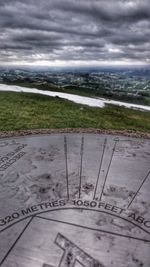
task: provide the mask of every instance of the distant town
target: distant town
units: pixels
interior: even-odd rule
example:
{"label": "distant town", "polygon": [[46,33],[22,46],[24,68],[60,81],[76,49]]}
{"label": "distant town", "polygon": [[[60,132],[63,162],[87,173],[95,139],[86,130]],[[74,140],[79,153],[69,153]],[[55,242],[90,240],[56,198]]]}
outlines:
{"label": "distant town", "polygon": [[44,71],[16,69],[0,69],[0,83],[20,85],[30,87],[35,87],[45,90],[54,90],[67,92],[71,93],[86,94],[95,96],[106,97],[111,99],[115,99],[120,100],[148,105],[150,105],[150,69],[129,69],[95,70],[61,71],[50,71],[48,70]]}

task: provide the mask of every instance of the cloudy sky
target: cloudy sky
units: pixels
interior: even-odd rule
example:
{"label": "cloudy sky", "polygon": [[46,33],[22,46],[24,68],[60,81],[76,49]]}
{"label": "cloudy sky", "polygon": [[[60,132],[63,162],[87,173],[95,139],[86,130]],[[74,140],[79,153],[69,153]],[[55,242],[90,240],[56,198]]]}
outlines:
{"label": "cloudy sky", "polygon": [[25,65],[23,64],[32,65],[65,66],[87,66],[121,64],[150,64],[150,0],[64,0],[0,0],[0,65],[8,65],[12,64]]}

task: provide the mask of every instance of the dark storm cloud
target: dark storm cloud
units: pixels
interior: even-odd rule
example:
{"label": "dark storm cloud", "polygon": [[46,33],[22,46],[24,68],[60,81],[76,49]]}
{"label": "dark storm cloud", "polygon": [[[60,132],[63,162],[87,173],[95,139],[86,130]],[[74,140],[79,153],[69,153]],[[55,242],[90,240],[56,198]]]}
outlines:
{"label": "dark storm cloud", "polygon": [[63,61],[82,61],[87,62],[92,60],[98,62],[109,61],[110,63],[114,61],[129,61],[150,62],[150,0],[135,0],[131,1],[125,0],[54,0],[0,0],[0,58],[1,64],[8,62],[12,63],[19,62],[33,63],[38,61],[53,62],[56,60]]}
{"label": "dark storm cloud", "polygon": [[132,1],[119,1],[115,0],[111,1],[92,1],[86,1],[86,2],[81,0],[80,3],[77,1],[67,1],[67,5],[64,5],[63,2],[62,2],[58,4],[64,11],[75,12],[79,14],[88,15],[96,18],[107,23],[108,22],[119,22],[124,20],[125,19],[129,21],[137,21],[137,20],[149,18],[150,14],[150,4],[146,1],[140,1],[136,5],[137,0],[131,2],[135,3],[135,5],[131,7],[131,5],[126,4]]}

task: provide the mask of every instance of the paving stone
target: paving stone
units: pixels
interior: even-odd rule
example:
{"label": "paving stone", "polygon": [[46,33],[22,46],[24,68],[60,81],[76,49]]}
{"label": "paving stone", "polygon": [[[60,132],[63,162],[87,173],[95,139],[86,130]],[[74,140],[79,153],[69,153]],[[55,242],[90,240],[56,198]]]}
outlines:
{"label": "paving stone", "polygon": [[65,134],[42,135],[4,138],[0,139],[0,266],[7,267],[146,267],[150,266],[150,140],[146,139],[100,134]]}

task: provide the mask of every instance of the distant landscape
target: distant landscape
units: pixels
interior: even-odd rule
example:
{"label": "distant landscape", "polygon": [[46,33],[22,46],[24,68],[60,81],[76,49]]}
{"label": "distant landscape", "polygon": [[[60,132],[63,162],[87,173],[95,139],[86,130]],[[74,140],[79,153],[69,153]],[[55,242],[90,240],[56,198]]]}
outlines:
{"label": "distant landscape", "polygon": [[146,105],[150,105],[150,69],[146,68],[113,68],[93,69],[65,70],[67,71],[61,70],[57,71],[47,70],[40,70],[12,69],[0,69],[0,83],[11,84],[27,87],[33,87],[44,90],[58,91],[76,94],[101,97],[134,103]]}
{"label": "distant landscape", "polygon": [[42,1],[32,0],[1,0],[0,13],[0,125],[0,131],[16,131],[28,129],[33,129],[72,128],[95,128],[111,130],[150,132],[150,0],[79,0],[46,0]]}
{"label": "distant landscape", "polygon": [[[0,131],[13,131],[33,129],[62,128],[97,128],[109,130],[126,130],[144,132],[150,132],[150,111],[133,110],[128,108],[115,106],[110,104],[101,109],[96,107],[89,107],[85,105],[77,104],[58,97],[52,97],[36,94],[8,92],[0,92]],[[2,68],[0,71],[0,84],[16,85],[31,88],[36,88],[42,90],[54,91],[91,97],[99,97],[150,106],[150,70],[146,68],[114,69],[101,69],[61,70],[35,70]]]}

